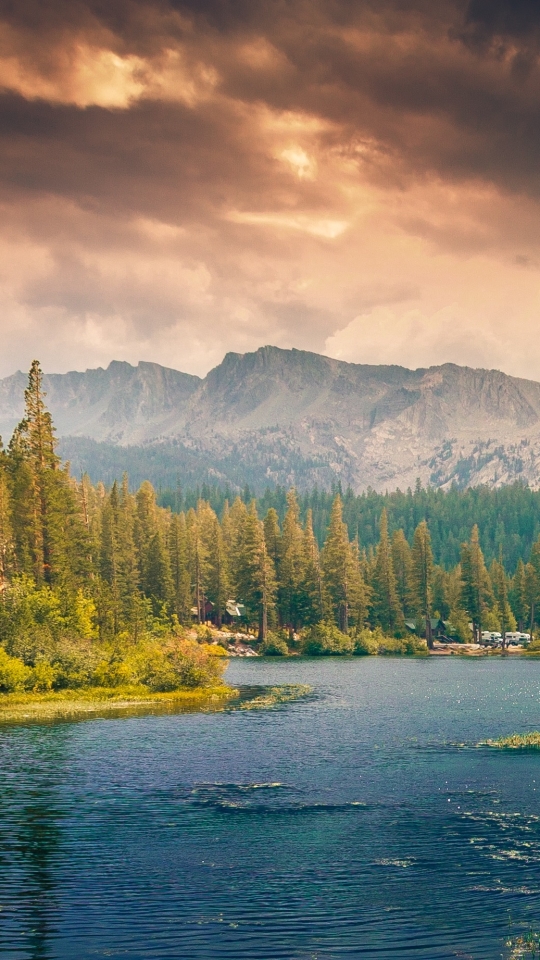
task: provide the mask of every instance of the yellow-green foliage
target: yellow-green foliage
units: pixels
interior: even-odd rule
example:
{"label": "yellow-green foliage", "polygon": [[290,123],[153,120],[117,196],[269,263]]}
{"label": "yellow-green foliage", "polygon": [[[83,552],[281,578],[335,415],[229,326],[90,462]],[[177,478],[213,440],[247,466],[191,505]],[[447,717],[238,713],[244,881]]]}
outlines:
{"label": "yellow-green foliage", "polygon": [[488,740],[487,744],[492,747],[517,749],[522,748],[540,748],[540,731],[534,731],[524,734],[514,734],[494,740]]}
{"label": "yellow-green foliage", "polygon": [[12,692],[27,689],[30,683],[32,672],[22,661],[17,658],[11,657],[0,647],[0,691],[5,692]]}
{"label": "yellow-green foliage", "polygon": [[359,655],[418,655],[427,654],[427,646],[425,642],[414,636],[398,639],[386,636],[380,628],[375,628],[374,630],[364,629],[355,634],[355,645],[354,654]]}
{"label": "yellow-green foliage", "polygon": [[263,709],[274,706],[278,704],[293,701],[309,695],[313,688],[308,685],[285,685],[283,686],[270,688],[267,692],[250,700],[244,702],[240,705],[240,709],[244,710]]}
{"label": "yellow-green foliage", "polygon": [[213,642],[212,644],[203,644],[202,647],[211,658],[213,656],[218,657],[228,657],[228,651],[222,646]]}
{"label": "yellow-green foliage", "polygon": [[0,646],[0,691],[6,693],[18,691],[42,691],[93,687],[112,688],[130,685],[142,686],[152,691],[169,691],[209,686],[219,683],[225,667],[226,652],[176,635],[170,635],[162,640],[149,636],[135,643],[123,637],[121,643],[100,644],[89,641],[62,639],[51,646],[50,660],[40,660],[31,666],[18,657],[11,656]]}
{"label": "yellow-green foliage", "polygon": [[342,633],[334,623],[327,621],[315,625],[306,632],[301,652],[309,656],[327,656],[352,654],[354,650],[354,640],[349,635]]}
{"label": "yellow-green foliage", "polygon": [[264,656],[287,656],[289,651],[285,638],[279,633],[269,632],[265,640],[259,649],[259,653]]}

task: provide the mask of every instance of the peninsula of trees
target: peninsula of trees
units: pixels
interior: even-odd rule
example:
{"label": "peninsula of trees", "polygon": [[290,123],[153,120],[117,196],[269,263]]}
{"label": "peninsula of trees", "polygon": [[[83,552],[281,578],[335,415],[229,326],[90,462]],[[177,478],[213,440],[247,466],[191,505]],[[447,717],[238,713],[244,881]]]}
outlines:
{"label": "peninsula of trees", "polygon": [[273,505],[261,513],[256,500],[223,502],[219,513],[203,498],[185,512],[158,505],[154,489],[147,481],[133,494],[126,478],[109,488],[73,478],[56,454],[53,423],[45,405],[40,364],[34,362],[30,371],[25,414],[0,459],[0,689],[11,689],[5,677],[19,670],[21,684],[43,686],[136,680],[162,689],[181,680],[184,685],[215,681],[220,671],[207,646],[186,641],[186,630],[210,618],[218,630],[234,611],[266,651],[286,652],[288,642],[307,652],[371,652],[383,636],[410,643],[399,649],[416,650],[411,634],[431,642],[432,618],[444,620],[447,633],[465,642],[485,629],[504,632],[535,625],[540,609],[540,539],[534,543],[526,564],[520,559],[512,572],[505,569],[503,553],[486,567],[476,525],[461,546],[459,564],[449,567],[434,563],[429,523],[420,520],[409,539],[400,527],[389,534],[386,509],[378,517],[378,542],[366,548],[344,523],[342,496],[334,495],[322,548],[314,533],[312,509],[307,508],[303,520],[295,490],[288,491],[282,521]]}

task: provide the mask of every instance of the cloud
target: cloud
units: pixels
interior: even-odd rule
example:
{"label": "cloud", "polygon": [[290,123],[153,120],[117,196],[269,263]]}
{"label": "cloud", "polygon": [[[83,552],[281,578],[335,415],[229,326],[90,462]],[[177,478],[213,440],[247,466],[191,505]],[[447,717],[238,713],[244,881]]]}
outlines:
{"label": "cloud", "polygon": [[27,364],[37,350],[48,369],[88,366],[113,359],[151,359],[202,374],[229,349],[243,351],[267,342],[327,351],[344,358],[423,365],[447,360],[504,367],[512,372],[540,378],[540,352],[534,347],[539,288],[540,18],[534,0],[407,0],[370,0],[356,5],[344,0],[189,0],[21,0],[16,4],[0,0],[0,315],[3,346],[0,375]]}

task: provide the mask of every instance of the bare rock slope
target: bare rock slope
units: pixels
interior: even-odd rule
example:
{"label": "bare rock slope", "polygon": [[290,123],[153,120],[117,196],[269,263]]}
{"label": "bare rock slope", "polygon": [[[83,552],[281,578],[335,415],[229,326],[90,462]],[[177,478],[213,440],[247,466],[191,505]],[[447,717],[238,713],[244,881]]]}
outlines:
{"label": "bare rock slope", "polygon": [[[540,486],[540,383],[507,376],[499,371],[477,370],[450,364],[412,371],[402,367],[350,364],[302,351],[264,347],[251,354],[229,354],[204,380],[150,363],[113,363],[107,368],[45,377],[48,401],[60,437],[69,438],[69,454],[75,461],[84,437],[100,443],[100,449],[140,445],[174,464],[176,450],[189,455],[191,464],[201,463],[201,478],[241,482],[242,474],[253,484],[330,485],[335,479],[358,490],[406,488],[417,480],[441,487],[451,483],[500,485],[520,478],[534,487]],[[0,382],[0,432],[7,437],[22,414],[22,397],[26,378],[20,372]]]}

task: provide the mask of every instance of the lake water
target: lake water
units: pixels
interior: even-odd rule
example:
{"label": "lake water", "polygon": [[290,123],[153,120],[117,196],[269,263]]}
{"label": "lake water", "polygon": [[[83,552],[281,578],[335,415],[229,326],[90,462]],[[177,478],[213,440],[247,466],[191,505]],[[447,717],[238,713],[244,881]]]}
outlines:
{"label": "lake water", "polygon": [[232,661],[226,678],[234,684],[310,684],[315,691],[308,699],[267,710],[149,716],[0,728],[0,956],[23,960],[85,960],[98,957],[191,960],[313,960],[404,958],[492,960],[508,954],[505,940],[532,925],[540,929],[540,752],[503,752],[475,746],[487,737],[540,728],[540,663],[523,660],[401,659],[366,658],[350,660]]}

